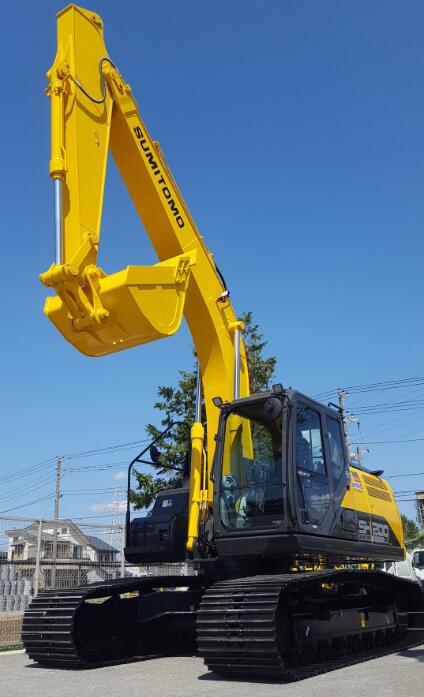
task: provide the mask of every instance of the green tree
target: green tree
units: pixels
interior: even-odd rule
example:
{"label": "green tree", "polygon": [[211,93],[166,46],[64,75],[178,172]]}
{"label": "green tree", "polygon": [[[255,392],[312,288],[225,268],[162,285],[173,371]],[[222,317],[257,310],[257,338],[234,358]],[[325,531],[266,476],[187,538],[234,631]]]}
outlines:
{"label": "green tree", "polygon": [[[196,381],[196,365],[192,371],[179,371],[179,378],[177,386],[158,386],[158,400],[154,406],[161,414],[160,425],[148,424],[146,430],[149,437],[154,439],[173,422],[178,421],[183,424],[172,429],[158,444],[161,453],[151,473],[133,471],[137,481],[137,489],[131,491],[131,501],[136,509],[145,508],[151,504],[158,492],[173,488],[181,477],[185,465],[186,453],[189,446],[190,427],[194,420]],[[263,337],[258,325],[254,323],[252,312],[247,312],[242,317],[245,327],[243,334],[249,373],[250,392],[253,393],[268,389],[276,368],[276,358],[272,356],[264,357],[263,353],[267,344]]]}
{"label": "green tree", "polygon": [[406,541],[416,537],[419,535],[419,531],[418,527],[414,521],[406,516],[402,514],[401,517],[402,524],[404,536]]}

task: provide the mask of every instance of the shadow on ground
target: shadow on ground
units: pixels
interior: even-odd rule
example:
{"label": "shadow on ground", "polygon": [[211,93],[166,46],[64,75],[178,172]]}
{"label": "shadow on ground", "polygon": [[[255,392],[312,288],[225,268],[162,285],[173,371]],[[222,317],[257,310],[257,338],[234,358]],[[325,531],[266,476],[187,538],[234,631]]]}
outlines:
{"label": "shadow on ground", "polygon": [[403,656],[409,658],[415,659],[421,662],[424,662],[424,648],[418,647],[419,648],[414,648],[406,649],[402,651],[398,652],[398,655]]}
{"label": "shadow on ground", "polygon": [[[220,675],[212,672],[208,672],[199,676],[199,680],[205,681],[226,682],[245,682],[259,684],[286,684],[292,681],[283,678],[269,678],[252,675],[238,675],[224,674]],[[392,654],[388,654],[358,661],[353,661],[351,665],[343,665],[333,668],[329,671],[324,671],[318,675],[336,671],[362,664],[391,655],[397,655],[416,660],[424,663],[424,649],[421,645],[420,647],[412,648],[392,652]],[[301,678],[296,682],[301,682],[315,676],[312,675]]]}

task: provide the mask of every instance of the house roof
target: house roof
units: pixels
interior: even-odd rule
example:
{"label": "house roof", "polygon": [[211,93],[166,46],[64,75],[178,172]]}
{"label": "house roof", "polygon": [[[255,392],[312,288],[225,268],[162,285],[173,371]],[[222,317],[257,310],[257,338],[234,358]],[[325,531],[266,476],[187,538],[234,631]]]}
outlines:
{"label": "house roof", "polygon": [[[31,524],[31,525],[21,528],[10,529],[5,531],[7,536],[12,537],[18,537],[24,539],[33,543],[37,542],[38,533],[37,528],[37,524]],[[54,539],[54,535],[46,531],[47,530],[42,530],[41,537],[42,541],[49,541]],[[65,542],[65,543],[70,541],[62,538],[58,533],[58,539],[61,543]]]}
{"label": "house roof", "polygon": [[95,536],[86,535],[87,538],[90,544],[94,549],[102,551],[112,551],[117,552],[118,550],[114,547],[103,540]]}
{"label": "house roof", "polygon": [[[111,551],[118,552],[118,550],[100,538],[95,536],[86,535],[72,520],[68,519],[57,520],[58,527],[69,527],[72,531],[73,536],[78,539],[79,543],[88,544],[98,551]],[[33,544],[37,543],[38,523],[32,523],[26,527],[7,530],[6,533],[9,537],[18,536],[25,539]],[[42,540],[52,540],[54,536],[45,530],[42,530]],[[69,540],[63,538],[58,531],[58,542],[69,542]],[[47,521],[45,526],[55,524],[54,521]]]}

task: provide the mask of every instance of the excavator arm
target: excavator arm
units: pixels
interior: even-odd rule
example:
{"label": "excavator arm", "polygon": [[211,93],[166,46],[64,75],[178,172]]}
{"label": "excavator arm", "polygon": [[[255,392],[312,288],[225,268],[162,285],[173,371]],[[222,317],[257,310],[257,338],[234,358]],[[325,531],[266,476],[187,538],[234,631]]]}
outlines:
{"label": "excavator arm", "polygon": [[[207,421],[207,463],[202,462],[205,430],[199,420],[192,427],[192,457],[188,548],[192,549],[197,533],[199,510],[211,504],[213,495],[209,474],[214,453],[219,411],[211,400],[218,394],[224,401],[249,395],[248,369],[241,335],[242,323],[237,320],[224,283],[211,254],[198,231],[170,171],[157,141],[152,140],[142,120],[131,90],[106,51],[102,22],[98,14],[70,5],[58,14],[58,50],[53,66],[47,74],[49,81],[47,92],[51,100],[51,149],[50,172],[55,188],[55,262],[39,278],[57,294],[46,299],[45,313],[68,342],[88,356],[101,356],[170,336],[177,331],[184,314],[194,342],[205,398]],[[104,186],[109,148],[159,259],[154,266],[132,266],[107,276],[97,265]],[[234,440],[242,437],[235,430]]]}

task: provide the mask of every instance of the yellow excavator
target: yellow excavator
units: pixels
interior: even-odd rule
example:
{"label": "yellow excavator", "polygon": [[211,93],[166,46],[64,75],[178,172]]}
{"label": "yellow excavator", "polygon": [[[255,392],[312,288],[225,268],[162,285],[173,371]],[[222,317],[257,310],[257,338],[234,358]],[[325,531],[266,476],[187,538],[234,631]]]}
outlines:
{"label": "yellow excavator", "polygon": [[[403,559],[405,553],[400,515],[391,489],[378,472],[348,462],[342,414],[337,406],[321,404],[296,390],[277,384],[269,392],[250,395],[247,362],[241,334],[244,326],[234,313],[228,289],[212,255],[198,231],[167,164],[159,144],[150,137],[129,86],[106,51],[100,15],[71,4],[58,14],[58,47],[47,90],[51,103],[51,147],[50,174],[54,183],[55,219],[55,261],[39,278],[54,294],[46,299],[45,314],[69,343],[88,356],[98,357],[174,335],[184,316],[192,336],[199,365],[195,421],[191,429],[187,471],[180,487],[159,494],[149,516],[131,519],[128,498],[125,555],[133,563],[191,561],[192,575],[118,579],[69,589],[51,589],[34,599],[24,617],[22,638],[29,656],[42,664],[71,667],[92,666],[174,651],[183,645],[203,657],[208,668],[219,673],[270,676],[294,680],[411,644],[419,609],[423,610],[423,593],[419,585],[375,570],[375,562]],[[109,148],[158,257],[154,266],[130,266],[109,276],[97,265],[104,184]],[[142,461],[148,447],[128,465],[128,496],[133,466]],[[206,429],[201,420],[202,391],[206,410]],[[149,451],[155,457],[156,442]]]}

